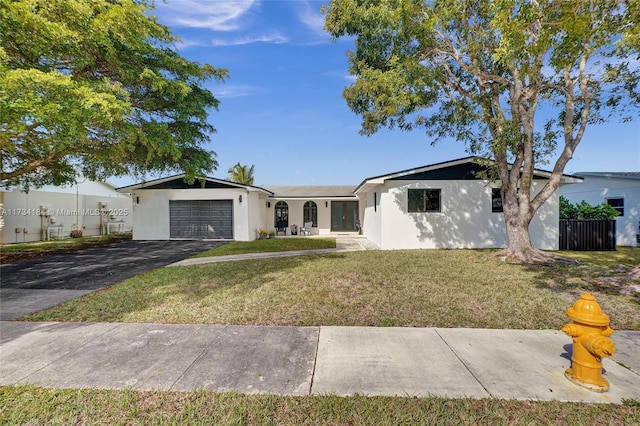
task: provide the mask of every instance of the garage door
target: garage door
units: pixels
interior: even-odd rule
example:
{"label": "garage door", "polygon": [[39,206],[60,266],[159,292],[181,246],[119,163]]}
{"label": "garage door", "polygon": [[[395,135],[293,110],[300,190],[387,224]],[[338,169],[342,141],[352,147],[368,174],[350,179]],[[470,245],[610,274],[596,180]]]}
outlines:
{"label": "garage door", "polygon": [[175,201],[170,201],[170,238],[176,238],[201,239],[233,239],[233,200],[177,200]]}

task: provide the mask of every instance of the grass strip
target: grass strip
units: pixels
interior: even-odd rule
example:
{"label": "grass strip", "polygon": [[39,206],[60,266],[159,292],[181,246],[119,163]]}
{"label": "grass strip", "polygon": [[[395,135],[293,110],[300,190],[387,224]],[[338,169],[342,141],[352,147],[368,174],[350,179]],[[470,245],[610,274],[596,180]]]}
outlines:
{"label": "grass strip", "polygon": [[446,424],[469,425],[568,425],[585,424],[628,425],[640,423],[640,404],[634,400],[621,405],[487,399],[452,399],[437,397],[420,398],[400,397],[367,397],[358,395],[350,397],[326,396],[295,397],[271,395],[244,395],[236,393],[218,393],[200,390],[192,392],[74,389],[53,389],[24,385],[0,388],[0,424],[40,425],[76,424],[91,425],[103,424],[118,425],[175,425],[180,424],[215,425],[353,425]]}
{"label": "grass strip", "polygon": [[334,238],[277,238],[273,239],[258,240],[247,242],[238,241],[229,243],[217,248],[198,254],[192,257],[201,257],[220,256],[242,254],[253,253],[276,252],[336,248],[336,243]]}
{"label": "grass strip", "polygon": [[114,234],[99,236],[93,236],[74,238],[70,238],[59,240],[42,241],[26,243],[10,244],[0,246],[0,261],[3,263],[9,263],[14,261],[44,257],[59,254],[70,253],[84,249],[123,241],[131,239],[131,233],[127,234]]}

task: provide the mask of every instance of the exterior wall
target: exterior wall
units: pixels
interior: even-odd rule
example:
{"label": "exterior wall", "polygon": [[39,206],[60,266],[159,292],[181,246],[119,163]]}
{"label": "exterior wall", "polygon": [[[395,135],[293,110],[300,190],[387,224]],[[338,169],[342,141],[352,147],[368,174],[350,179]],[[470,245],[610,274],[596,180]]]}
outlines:
{"label": "exterior wall", "polygon": [[361,198],[360,205],[363,210],[362,217],[363,234],[367,236],[368,239],[379,247],[382,247],[382,238],[381,233],[382,225],[381,221],[382,215],[382,205],[380,202],[380,192],[377,190],[363,194]]}
{"label": "exterior wall", "polygon": [[[134,207],[133,240],[170,240],[170,224],[169,201],[174,200],[233,200],[233,230],[234,240],[241,241],[249,241],[255,239],[255,233],[252,225],[260,220],[259,198],[254,197],[255,193],[249,193],[244,189],[176,189],[154,189],[150,190],[138,189],[133,193]],[[239,202],[239,195],[243,196],[243,202]],[[248,211],[252,211],[251,216]]]}
{"label": "exterior wall", "polygon": [[[18,190],[3,193],[3,214],[4,224],[1,241],[3,244],[40,241],[46,238],[46,229],[51,224],[63,227],[60,236],[68,238],[71,231],[77,229],[82,229],[84,236],[101,235],[105,230],[105,224],[110,221],[123,222],[121,230],[130,232],[133,224],[132,201],[128,195],[118,193],[109,185],[98,182],[87,181],[76,185],[64,187],[47,186],[25,193]],[[100,209],[103,202],[108,206],[104,209]],[[46,205],[47,211],[41,208]]]}
{"label": "exterior wall", "polygon": [[[262,228],[269,229],[266,225],[267,221],[267,206],[266,208],[267,199],[266,195],[256,192],[252,192],[247,195],[250,201],[248,212],[249,218],[248,232],[249,230],[248,240],[250,241],[258,238],[256,231]],[[274,211],[270,209],[272,213]]]}
{"label": "exterior wall", "polygon": [[266,226],[267,229],[273,229],[275,223],[274,210],[275,204],[279,201],[283,201],[287,203],[289,210],[289,226],[295,224],[302,228],[304,222],[304,214],[303,210],[304,204],[308,201],[316,202],[318,215],[317,226],[312,228],[312,235],[329,235],[331,232],[331,200],[313,198],[287,199],[270,198],[271,207],[267,209]]}
{"label": "exterior wall", "polygon": [[[491,213],[491,188],[486,181],[475,180],[453,181],[420,181],[414,182],[389,180],[377,188],[380,205],[372,216],[373,205],[369,206],[372,190],[367,195],[364,232],[369,239],[383,249],[458,248],[495,248],[506,247],[507,241],[503,213]],[[544,249],[558,249],[558,196],[553,196],[540,210],[532,222],[530,227],[532,242],[536,247]],[[426,188],[441,189],[441,211],[430,213],[407,213],[407,189]],[[538,191],[542,185],[534,182],[534,191]]]}
{"label": "exterior wall", "polygon": [[[318,209],[318,227],[317,231],[318,235],[331,235],[331,206],[332,200],[321,199],[319,200],[313,200],[317,203]],[[315,234],[315,230],[312,227],[312,235]]]}
{"label": "exterior wall", "polygon": [[611,198],[624,197],[624,216],[616,218],[616,244],[619,246],[636,246],[636,235],[640,232],[638,228],[640,224],[640,180],[635,179],[613,178],[585,176],[584,183],[561,186],[559,192],[570,201],[574,204],[584,201],[592,205],[597,205],[606,201],[607,198]]}

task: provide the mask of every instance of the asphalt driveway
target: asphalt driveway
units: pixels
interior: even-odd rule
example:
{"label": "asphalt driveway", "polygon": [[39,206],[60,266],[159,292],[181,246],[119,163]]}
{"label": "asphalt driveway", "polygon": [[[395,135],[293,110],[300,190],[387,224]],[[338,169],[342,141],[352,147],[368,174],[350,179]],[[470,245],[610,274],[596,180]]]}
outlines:
{"label": "asphalt driveway", "polygon": [[120,282],[126,279],[184,259],[196,254],[226,244],[222,241],[125,241],[84,250],[78,252],[22,261],[0,265],[0,320],[11,320],[55,305],[67,300],[73,299]]}

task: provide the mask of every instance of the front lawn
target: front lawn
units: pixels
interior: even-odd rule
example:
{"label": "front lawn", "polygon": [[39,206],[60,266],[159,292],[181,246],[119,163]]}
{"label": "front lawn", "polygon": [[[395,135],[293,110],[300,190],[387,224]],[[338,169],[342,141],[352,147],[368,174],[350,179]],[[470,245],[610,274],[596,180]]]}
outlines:
{"label": "front lawn", "polygon": [[192,257],[203,257],[233,255],[251,253],[277,252],[321,249],[336,248],[336,243],[334,238],[276,238],[272,239],[256,240],[248,242],[235,241],[214,249],[199,254]]}
{"label": "front lawn", "polygon": [[580,265],[531,266],[506,263],[490,256],[490,250],[418,250],[349,252],[270,259],[261,259],[182,267],[162,268],[134,278],[104,290],[27,317],[31,321],[91,321],[226,324],[443,327],[558,329],[568,320],[565,312],[585,290],[592,292],[612,320],[611,327],[621,329],[640,329],[640,297],[638,293],[620,294],[626,282],[620,279],[629,268],[640,263],[640,249],[621,248],[616,252],[582,253],[562,253],[582,259]]}

